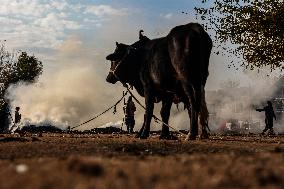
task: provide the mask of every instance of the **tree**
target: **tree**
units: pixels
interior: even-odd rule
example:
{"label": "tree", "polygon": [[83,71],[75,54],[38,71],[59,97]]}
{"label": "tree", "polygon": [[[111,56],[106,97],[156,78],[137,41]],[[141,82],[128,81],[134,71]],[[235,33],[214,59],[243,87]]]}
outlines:
{"label": "tree", "polygon": [[34,82],[42,72],[42,62],[37,59],[34,55],[30,56],[25,52],[23,52],[19,55],[18,60],[15,64],[15,74],[13,83],[15,83],[19,81],[32,82]]}
{"label": "tree", "polygon": [[255,67],[260,68],[266,66],[270,66],[271,69],[279,68],[284,69],[283,61],[284,59],[284,5],[283,0],[202,0],[204,7],[196,7],[195,10],[202,20],[206,21],[205,27],[214,30],[216,34],[215,42],[224,46],[224,43],[230,43],[232,47],[226,48],[222,47],[222,49],[240,58],[243,58],[248,64],[241,64],[247,68],[254,69]]}
{"label": "tree", "polygon": [[15,84],[19,82],[26,82],[30,83],[35,82],[39,75],[41,75],[43,66],[42,67],[42,62],[37,59],[34,55],[30,56],[25,52],[10,52],[5,49],[5,45],[1,43],[0,50],[0,101],[3,103],[0,103],[0,110],[1,108],[1,104],[5,103],[4,102],[4,97],[7,90],[10,85]]}

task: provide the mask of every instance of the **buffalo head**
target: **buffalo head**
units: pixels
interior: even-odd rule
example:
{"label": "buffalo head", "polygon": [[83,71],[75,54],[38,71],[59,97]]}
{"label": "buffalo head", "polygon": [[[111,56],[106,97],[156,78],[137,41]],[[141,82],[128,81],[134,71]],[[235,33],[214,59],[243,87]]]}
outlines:
{"label": "buffalo head", "polygon": [[116,48],[114,52],[106,57],[107,60],[111,61],[111,67],[108,75],[106,79],[107,82],[114,84],[118,81],[121,81],[126,82],[127,71],[128,72],[132,70],[128,70],[128,68],[127,64],[129,63],[128,59],[132,49],[135,49],[129,45],[124,44],[116,42]]}

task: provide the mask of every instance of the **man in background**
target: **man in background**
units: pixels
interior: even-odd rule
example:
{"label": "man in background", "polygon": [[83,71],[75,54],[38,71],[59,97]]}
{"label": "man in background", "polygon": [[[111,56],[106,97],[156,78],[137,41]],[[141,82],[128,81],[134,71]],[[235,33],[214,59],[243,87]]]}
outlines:
{"label": "man in background", "polygon": [[266,106],[262,109],[257,109],[255,110],[260,112],[263,111],[265,112],[265,124],[266,124],[265,128],[262,132],[261,134],[265,134],[266,131],[269,130],[269,133],[268,134],[272,135],[274,134],[273,125],[273,117],[276,121],[276,118],[273,108],[271,101],[267,101],[267,106]]}
{"label": "man in background", "polygon": [[15,124],[16,124],[20,123],[21,119],[21,114],[19,113],[20,107],[16,107],[15,114]]}
{"label": "man in background", "polygon": [[127,101],[125,108],[124,106],[125,118],[125,124],[127,127],[128,134],[129,133],[133,133],[133,131],[135,124],[134,114],[136,110],[136,108],[131,96],[130,95]]}
{"label": "man in background", "polygon": [[16,107],[15,110],[14,124],[12,126],[9,131],[12,133],[14,133],[18,128],[21,121],[21,114],[19,113],[20,107]]}

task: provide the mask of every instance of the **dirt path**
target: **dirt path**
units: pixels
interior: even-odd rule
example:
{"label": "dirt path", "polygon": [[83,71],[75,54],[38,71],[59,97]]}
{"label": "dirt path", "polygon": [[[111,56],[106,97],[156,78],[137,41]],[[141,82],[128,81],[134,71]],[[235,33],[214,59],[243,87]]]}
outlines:
{"label": "dirt path", "polygon": [[0,137],[0,188],[96,188],[108,189],[119,188],[123,189],[130,188],[158,188],[174,188],[247,188],[284,188],[284,137],[280,136],[275,138],[254,136],[245,137],[213,136],[208,140],[188,142],[180,141],[164,141],[158,140],[158,136],[153,136],[147,140],[134,139],[134,136],[121,135],[58,135],[51,134],[40,137],[20,137],[4,136]]}

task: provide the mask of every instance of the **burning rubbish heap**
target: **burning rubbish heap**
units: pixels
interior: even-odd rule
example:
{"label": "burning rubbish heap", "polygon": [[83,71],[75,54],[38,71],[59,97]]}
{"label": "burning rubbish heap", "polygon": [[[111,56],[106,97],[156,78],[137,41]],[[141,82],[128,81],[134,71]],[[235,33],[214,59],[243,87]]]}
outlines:
{"label": "burning rubbish heap", "polygon": [[120,129],[120,128],[109,126],[110,127],[100,128],[96,128],[89,130],[90,132],[100,134],[109,134],[118,133],[122,133],[126,132]]}
{"label": "burning rubbish heap", "polygon": [[226,134],[246,134],[255,133],[252,131],[259,129],[260,129],[260,122],[255,122],[243,121],[235,119],[229,119],[222,123],[218,129],[218,132]]}
{"label": "burning rubbish heap", "polygon": [[214,91],[207,91],[207,101],[208,107],[210,114],[210,118],[209,122],[211,129],[217,133],[235,134],[239,134],[260,133],[260,131],[264,129],[265,125],[265,113],[260,113],[255,110],[266,106],[267,100],[271,101],[277,118],[275,122],[275,128],[278,133],[282,133],[281,129],[281,125],[284,109],[284,76],[274,83],[274,85],[268,89],[255,90],[251,87],[247,87],[231,86]]}
{"label": "burning rubbish heap", "polygon": [[[257,108],[263,108],[267,100],[272,100],[273,106],[277,119],[274,126],[276,133],[282,133],[281,130],[282,115],[284,111],[284,78],[280,78],[275,85],[277,86],[264,89],[263,87],[259,87],[259,85],[255,85],[251,87],[228,86],[214,91],[206,91],[206,99],[210,115],[209,126],[213,134],[214,133],[237,133],[241,134],[256,133],[260,133],[264,128],[265,123],[264,122],[265,115],[256,111]],[[103,134],[122,133],[126,132],[121,129],[122,125],[120,124],[111,123],[102,127],[96,128],[84,131],[77,130],[79,131],[72,130],[71,133],[82,133]],[[68,132],[67,130],[63,130],[52,126],[29,126],[31,125],[22,128],[23,131],[36,133],[37,132]],[[255,89],[258,87],[263,89]],[[54,122],[50,122],[47,124],[51,124]],[[25,113],[22,114],[26,117]]]}
{"label": "burning rubbish heap", "polygon": [[19,131],[23,132],[34,133],[62,133],[63,131],[63,130],[57,127],[49,125],[50,126],[42,126],[28,125],[30,126],[25,126],[20,129],[18,129],[14,132],[19,132]]}
{"label": "burning rubbish heap", "polygon": [[14,132],[17,133],[30,133],[34,134],[41,133],[62,133],[87,134],[106,134],[123,133],[127,133],[119,128],[110,126],[108,127],[100,128],[96,128],[88,130],[83,131],[75,130],[65,130],[61,129],[58,127],[50,125],[46,126],[27,125],[21,128],[19,128]]}
{"label": "burning rubbish heap", "polygon": [[260,119],[256,119],[258,115],[255,113],[252,105],[253,103],[251,100],[249,88],[243,87],[237,87],[235,88],[226,89],[222,89],[215,91],[207,91],[207,99],[208,107],[210,114],[210,118],[209,123],[213,130],[218,133],[246,133],[253,132],[253,128],[257,130],[260,125]]}

